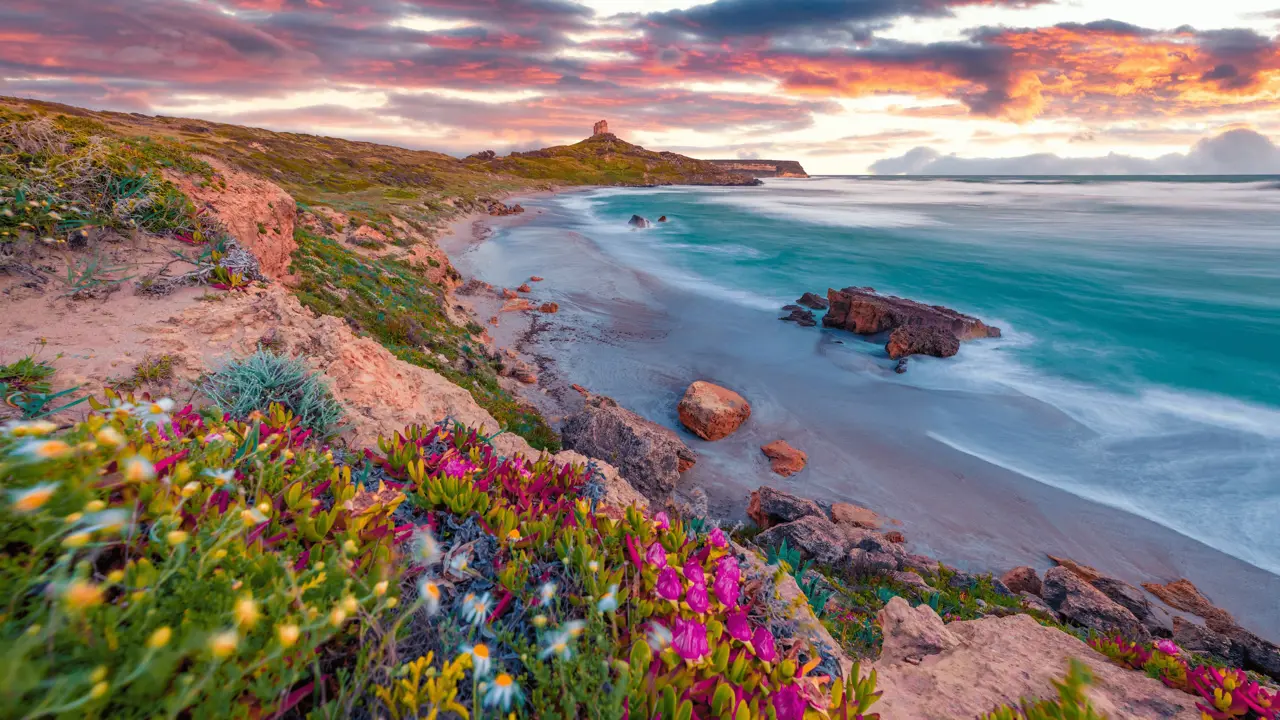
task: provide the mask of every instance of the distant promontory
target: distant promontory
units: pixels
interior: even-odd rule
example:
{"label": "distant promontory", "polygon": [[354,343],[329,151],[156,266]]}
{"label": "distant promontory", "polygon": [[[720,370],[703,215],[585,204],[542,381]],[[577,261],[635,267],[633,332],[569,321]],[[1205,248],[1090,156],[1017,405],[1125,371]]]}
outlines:
{"label": "distant promontory", "polygon": [[764,177],[793,178],[808,178],[809,176],[799,162],[795,161],[756,160],[736,159],[730,160],[723,159],[706,161],[717,165],[731,172],[748,175],[759,178]]}

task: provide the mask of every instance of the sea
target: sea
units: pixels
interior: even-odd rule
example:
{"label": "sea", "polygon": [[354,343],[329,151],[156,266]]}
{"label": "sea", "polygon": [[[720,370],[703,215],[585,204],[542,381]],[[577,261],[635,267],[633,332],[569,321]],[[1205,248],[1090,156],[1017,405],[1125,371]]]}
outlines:
{"label": "sea", "polygon": [[[751,422],[732,439],[710,444],[684,434],[701,459],[694,472],[715,505],[741,508],[746,491],[766,482],[823,499],[858,501],[902,522],[927,551],[988,567],[1059,549],[1140,579],[1170,579],[1218,562],[1214,583],[1244,567],[1252,578],[1280,575],[1280,177],[959,177],[937,178],[817,177],[767,180],[758,188],[677,187],[597,189],[530,200],[530,215],[456,257],[464,272],[504,286],[543,275],[534,295],[562,306],[533,346],[568,381],[584,385],[680,432],[674,404],[692,379],[711,379],[741,392],[755,406]],[[968,342],[953,359],[912,358],[906,374],[896,374],[880,339],[780,322],[780,308],[805,292],[856,286],[961,310],[1003,329],[1003,338]],[[757,447],[780,436],[811,455],[809,469],[788,481],[771,474]],[[627,226],[633,213],[654,221],[646,230]],[[1142,546],[1127,555],[1115,547]]]}

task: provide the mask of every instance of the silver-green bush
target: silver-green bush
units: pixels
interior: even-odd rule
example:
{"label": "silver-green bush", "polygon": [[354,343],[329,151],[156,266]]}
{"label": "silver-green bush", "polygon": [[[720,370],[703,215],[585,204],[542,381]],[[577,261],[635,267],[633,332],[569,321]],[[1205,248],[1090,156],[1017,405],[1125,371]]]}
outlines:
{"label": "silver-green bush", "polygon": [[268,350],[260,350],[250,356],[227,363],[206,378],[201,390],[220,408],[235,418],[244,418],[256,410],[265,414],[271,403],[279,403],[294,414],[304,426],[326,435],[336,432],[344,412],[325,382],[309,369],[302,360],[278,355]]}

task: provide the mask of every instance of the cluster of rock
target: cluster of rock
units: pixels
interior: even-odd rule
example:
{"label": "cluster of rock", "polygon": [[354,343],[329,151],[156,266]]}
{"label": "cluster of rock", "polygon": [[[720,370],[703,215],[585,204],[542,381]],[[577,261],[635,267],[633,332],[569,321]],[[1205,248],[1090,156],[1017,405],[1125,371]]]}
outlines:
{"label": "cluster of rock", "polygon": [[[652,227],[652,223],[646,218],[634,213],[627,223],[630,227],[643,229]],[[657,222],[664,223],[668,221],[668,217],[664,215],[658,218]]]}
{"label": "cluster of rock", "polygon": [[526,211],[519,203],[509,206],[499,201],[493,201],[488,206],[487,211],[490,216],[506,216],[524,213]]}
{"label": "cluster of rock", "polygon": [[1204,618],[1203,625],[1172,615],[1149,599],[1142,589],[1069,559],[1049,556],[1057,565],[1044,572],[1043,581],[1033,568],[1025,566],[1012,569],[1000,579],[1005,585],[1022,596],[1026,604],[1063,621],[1104,633],[1118,633],[1130,640],[1145,641],[1155,638],[1171,638],[1180,648],[1215,658],[1230,665],[1258,672],[1280,680],[1280,647],[1239,626],[1230,614],[1212,604],[1190,581],[1183,579],[1167,584],[1144,583],[1143,588],[1170,607]]}

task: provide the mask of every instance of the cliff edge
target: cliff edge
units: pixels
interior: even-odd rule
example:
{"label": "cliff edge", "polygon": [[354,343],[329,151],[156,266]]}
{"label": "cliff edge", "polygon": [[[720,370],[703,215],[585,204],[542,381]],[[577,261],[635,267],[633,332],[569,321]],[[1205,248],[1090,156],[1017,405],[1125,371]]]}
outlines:
{"label": "cliff edge", "polygon": [[799,162],[788,160],[781,161],[769,160],[721,160],[706,160],[727,171],[756,178],[768,177],[789,178],[806,178],[810,177]]}

